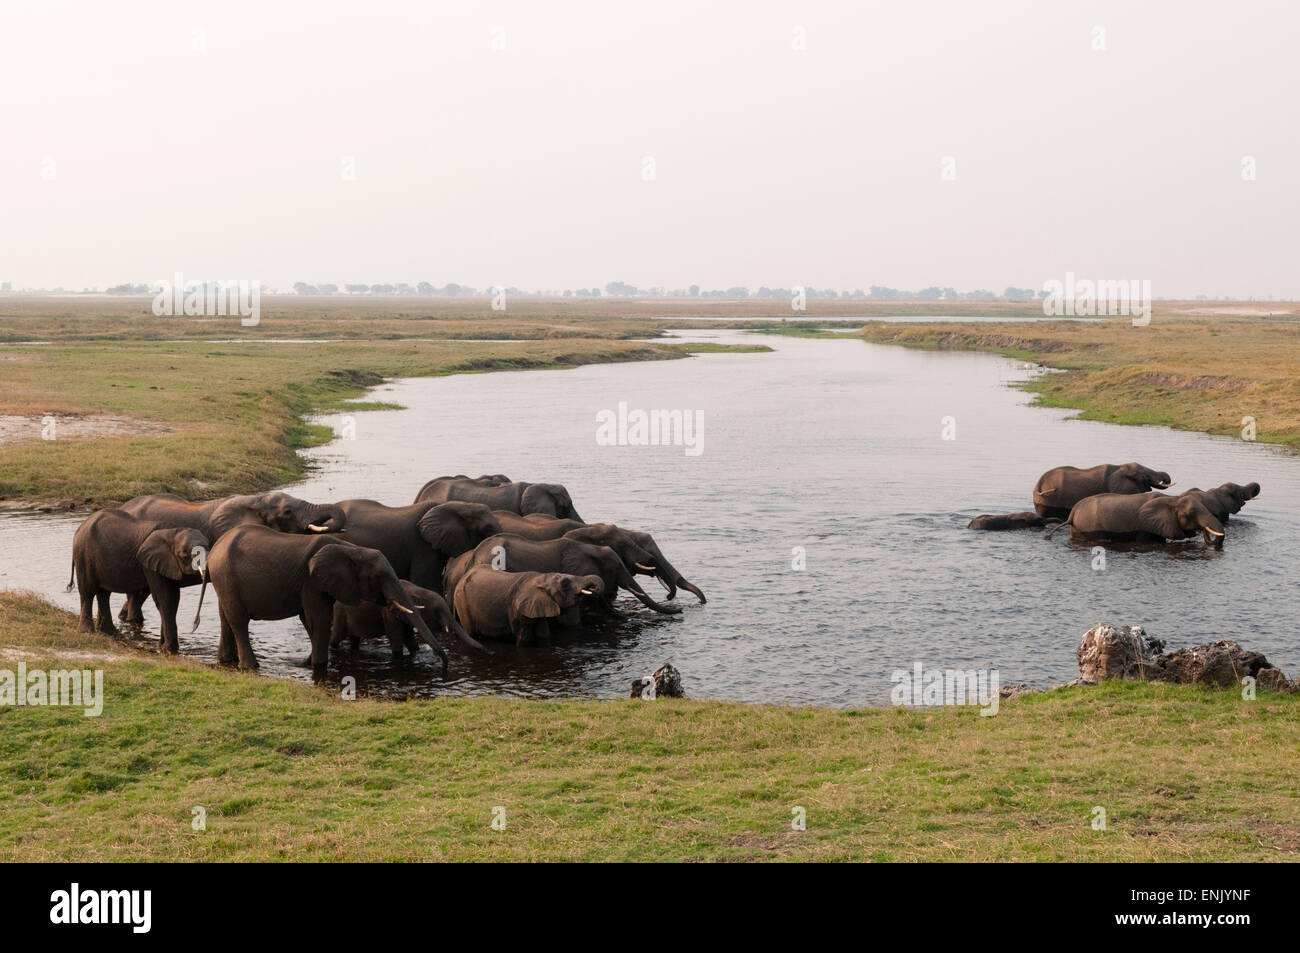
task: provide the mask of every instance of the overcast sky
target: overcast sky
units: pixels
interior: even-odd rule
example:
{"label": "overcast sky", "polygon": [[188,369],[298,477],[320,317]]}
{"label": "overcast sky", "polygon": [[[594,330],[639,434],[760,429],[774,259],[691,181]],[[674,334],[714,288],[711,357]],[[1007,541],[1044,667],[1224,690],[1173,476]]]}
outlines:
{"label": "overcast sky", "polygon": [[[642,287],[731,286],[1034,288],[1062,276],[1151,279],[1155,296],[1300,296],[1299,6],[1280,2],[733,2],[332,2],[0,2],[0,279],[18,286],[83,288],[171,277],[323,282],[452,282],[543,289],[601,286],[614,279]],[[1254,156],[1257,180],[1243,181],[1243,156]],[[944,156],[954,159],[955,181],[943,180]]]}

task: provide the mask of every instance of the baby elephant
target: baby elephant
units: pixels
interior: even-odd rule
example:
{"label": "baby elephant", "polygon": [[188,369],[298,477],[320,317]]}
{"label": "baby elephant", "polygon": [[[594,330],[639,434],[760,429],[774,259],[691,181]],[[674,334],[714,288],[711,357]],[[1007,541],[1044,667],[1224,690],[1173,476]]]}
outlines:
{"label": "baby elephant", "polygon": [[[387,636],[392,656],[397,659],[402,656],[404,646],[414,657],[419,647],[413,625],[404,612],[370,603],[351,607],[336,601],[333,613],[331,647],[337,647],[347,640],[353,652],[358,649],[361,639]],[[436,593],[402,580],[401,585],[414,607],[430,630],[455,636],[470,647],[489,655],[491,651],[469,636],[453,616],[442,597]]]}
{"label": "baby elephant", "polygon": [[548,620],[556,618],[577,605],[583,596],[603,594],[602,578],[595,575],[576,576],[555,572],[506,572],[483,566],[474,566],[465,573],[455,588],[452,601],[457,618],[471,635],[503,640],[513,638],[517,645],[547,640],[549,636]]}
{"label": "baby elephant", "polygon": [[[112,592],[127,593],[142,601],[145,595],[152,595],[161,617],[160,647],[166,652],[179,652],[176,621],[180,587],[200,581],[210,542],[204,534],[193,528],[167,528],[154,521],[137,518],[119,509],[105,509],[94,513],[81,524],[74,535],[72,567],[80,595],[81,611],[79,624],[82,631],[96,630],[106,634],[117,634],[110,615],[109,597]],[[92,620],[92,604],[98,600],[98,624]],[[67,588],[71,591],[73,584],[71,579]]]}
{"label": "baby elephant", "polygon": [[1049,537],[1063,526],[1070,526],[1072,539],[1146,542],[1183,539],[1202,533],[1207,544],[1221,546],[1225,535],[1222,523],[1194,495],[1171,496],[1154,492],[1140,494],[1101,494],[1085,498],[1075,505],[1067,519],[1048,533]]}
{"label": "baby elephant", "polygon": [[1050,519],[1043,517],[1032,511],[996,515],[980,515],[971,520],[966,528],[974,530],[997,531],[1033,528],[1042,528],[1060,521],[1056,519]]}
{"label": "baby elephant", "polygon": [[1259,495],[1260,487],[1259,483],[1251,483],[1244,486],[1228,482],[1210,490],[1202,490],[1195,488],[1186,491],[1181,495],[1186,496],[1195,495],[1205,507],[1221,521],[1226,522],[1232,514],[1239,512],[1245,503]]}

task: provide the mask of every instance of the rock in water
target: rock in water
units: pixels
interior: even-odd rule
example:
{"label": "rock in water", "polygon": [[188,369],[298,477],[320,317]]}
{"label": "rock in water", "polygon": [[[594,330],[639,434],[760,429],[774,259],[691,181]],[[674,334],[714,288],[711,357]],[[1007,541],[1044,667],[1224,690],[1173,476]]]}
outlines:
{"label": "rock in water", "polygon": [[631,680],[631,697],[651,700],[659,696],[674,697],[684,697],[680,673],[670,664],[666,663],[651,675]]}
{"label": "rock in water", "polygon": [[1141,626],[1115,626],[1100,622],[1085,633],[1076,652],[1082,682],[1098,682],[1106,679],[1123,678],[1184,684],[1206,684],[1221,687],[1235,687],[1247,676],[1255,678],[1259,687],[1280,691],[1296,691],[1296,687],[1260,653],[1245,651],[1235,641],[1223,640],[1165,652],[1163,640],[1148,637]]}

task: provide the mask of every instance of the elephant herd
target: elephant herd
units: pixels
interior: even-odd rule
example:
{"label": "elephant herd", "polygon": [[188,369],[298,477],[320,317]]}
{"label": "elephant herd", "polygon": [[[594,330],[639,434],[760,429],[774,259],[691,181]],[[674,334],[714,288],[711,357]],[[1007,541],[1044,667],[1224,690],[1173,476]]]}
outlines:
{"label": "elephant herd", "polygon": [[703,592],[677,572],[650,535],[608,523],[585,523],[562,485],[517,482],[500,475],[440,477],[424,485],[410,505],[390,506],[366,498],[318,505],[278,491],[192,504],[171,493],[137,497],[119,508],[96,511],[80,525],[74,537],[72,571],[80,596],[80,628],[114,635],[109,594],[127,594],[118,619],[136,626],[143,621],[143,601],[151,596],[160,616],[162,651],[178,652],[176,615],[181,587],[202,583],[195,629],[209,581],[216,592],[220,619],[218,661],[247,670],[259,667],[249,639],[249,621],[299,617],[310,638],[313,675],[324,676],[331,647],[357,648],[362,639],[386,637],[394,657],[425,643],[440,657],[445,675],[449,657],[438,636],[451,636],[475,651],[492,654],[478,639],[510,640],[521,646],[548,640],[551,626],[578,626],[586,612],[625,619],[613,602],[621,588],[658,613],[677,614],[681,609],[653,600],[634,579],[638,574],[656,577],[670,601],[681,588],[706,603]]}
{"label": "elephant herd", "polygon": [[1164,542],[1203,535],[1206,544],[1221,547],[1226,536],[1225,523],[1261,491],[1258,482],[1245,485],[1226,483],[1207,491],[1195,487],[1175,496],[1159,492],[1172,486],[1170,474],[1135,463],[1103,464],[1086,469],[1064,466],[1047,471],[1038,479],[1033,492],[1034,511],[997,515],[981,515],[972,520],[967,528],[979,530],[1003,530],[1049,526],[1048,538],[1063,526],[1069,526],[1072,539],[1123,542]]}

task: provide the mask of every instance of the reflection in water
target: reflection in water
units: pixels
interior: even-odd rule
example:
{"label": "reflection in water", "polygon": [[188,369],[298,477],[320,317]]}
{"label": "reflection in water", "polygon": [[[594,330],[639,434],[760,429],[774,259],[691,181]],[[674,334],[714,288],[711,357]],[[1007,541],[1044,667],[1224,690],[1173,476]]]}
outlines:
{"label": "reflection in water", "polygon": [[[625,696],[630,681],[671,660],[692,696],[835,705],[888,702],[891,673],[920,661],[928,668],[998,668],[1002,683],[1048,684],[1077,676],[1074,652],[1081,634],[1094,622],[1139,623],[1174,647],[1221,638],[1236,639],[1293,674],[1300,666],[1294,627],[1300,605],[1293,580],[1300,550],[1300,461],[1274,448],[1194,434],[1066,420],[1067,412],[1027,407],[1025,395],[1006,386],[1033,373],[1008,360],[982,354],[913,351],[850,340],[813,340],[717,331],[691,332],[695,339],[770,344],[774,354],[705,354],[689,360],[404,380],[380,387],[378,396],[410,409],[355,415],[356,437],[311,452],[321,469],[289,492],[317,501],[364,497],[402,505],[432,476],[491,473],[568,486],[583,517],[651,531],[669,559],[709,596],[706,607],[680,592],[681,617],[665,618],[620,598],[631,620],[558,635],[549,647],[496,646],[492,660],[452,651],[450,678],[440,681],[430,652],[395,664],[382,638],[336,656],[329,678],[353,674],[360,690],[400,696],[474,692],[547,697]],[[1029,509],[1034,480],[1051,466],[1132,461],[1170,471],[1180,489],[1259,481],[1264,490],[1230,523],[1222,552],[1198,543],[1108,547],[1105,570],[1094,570],[1091,546],[1033,532],[977,533],[964,528],[973,515]],[[12,516],[0,522],[0,587],[38,589],[72,609],[76,594],[64,594],[76,517]],[[680,446],[597,446],[596,414],[624,401],[632,408],[698,410],[704,415],[703,454],[687,457]],[[307,638],[296,620],[252,623],[252,637],[265,673],[306,678]],[[187,633],[198,591],[188,588],[182,596],[182,652],[214,661],[218,630],[216,607],[207,603],[198,633]],[[956,440],[941,440],[942,417],[955,417]],[[792,570],[795,546],[806,552],[806,570]]]}

